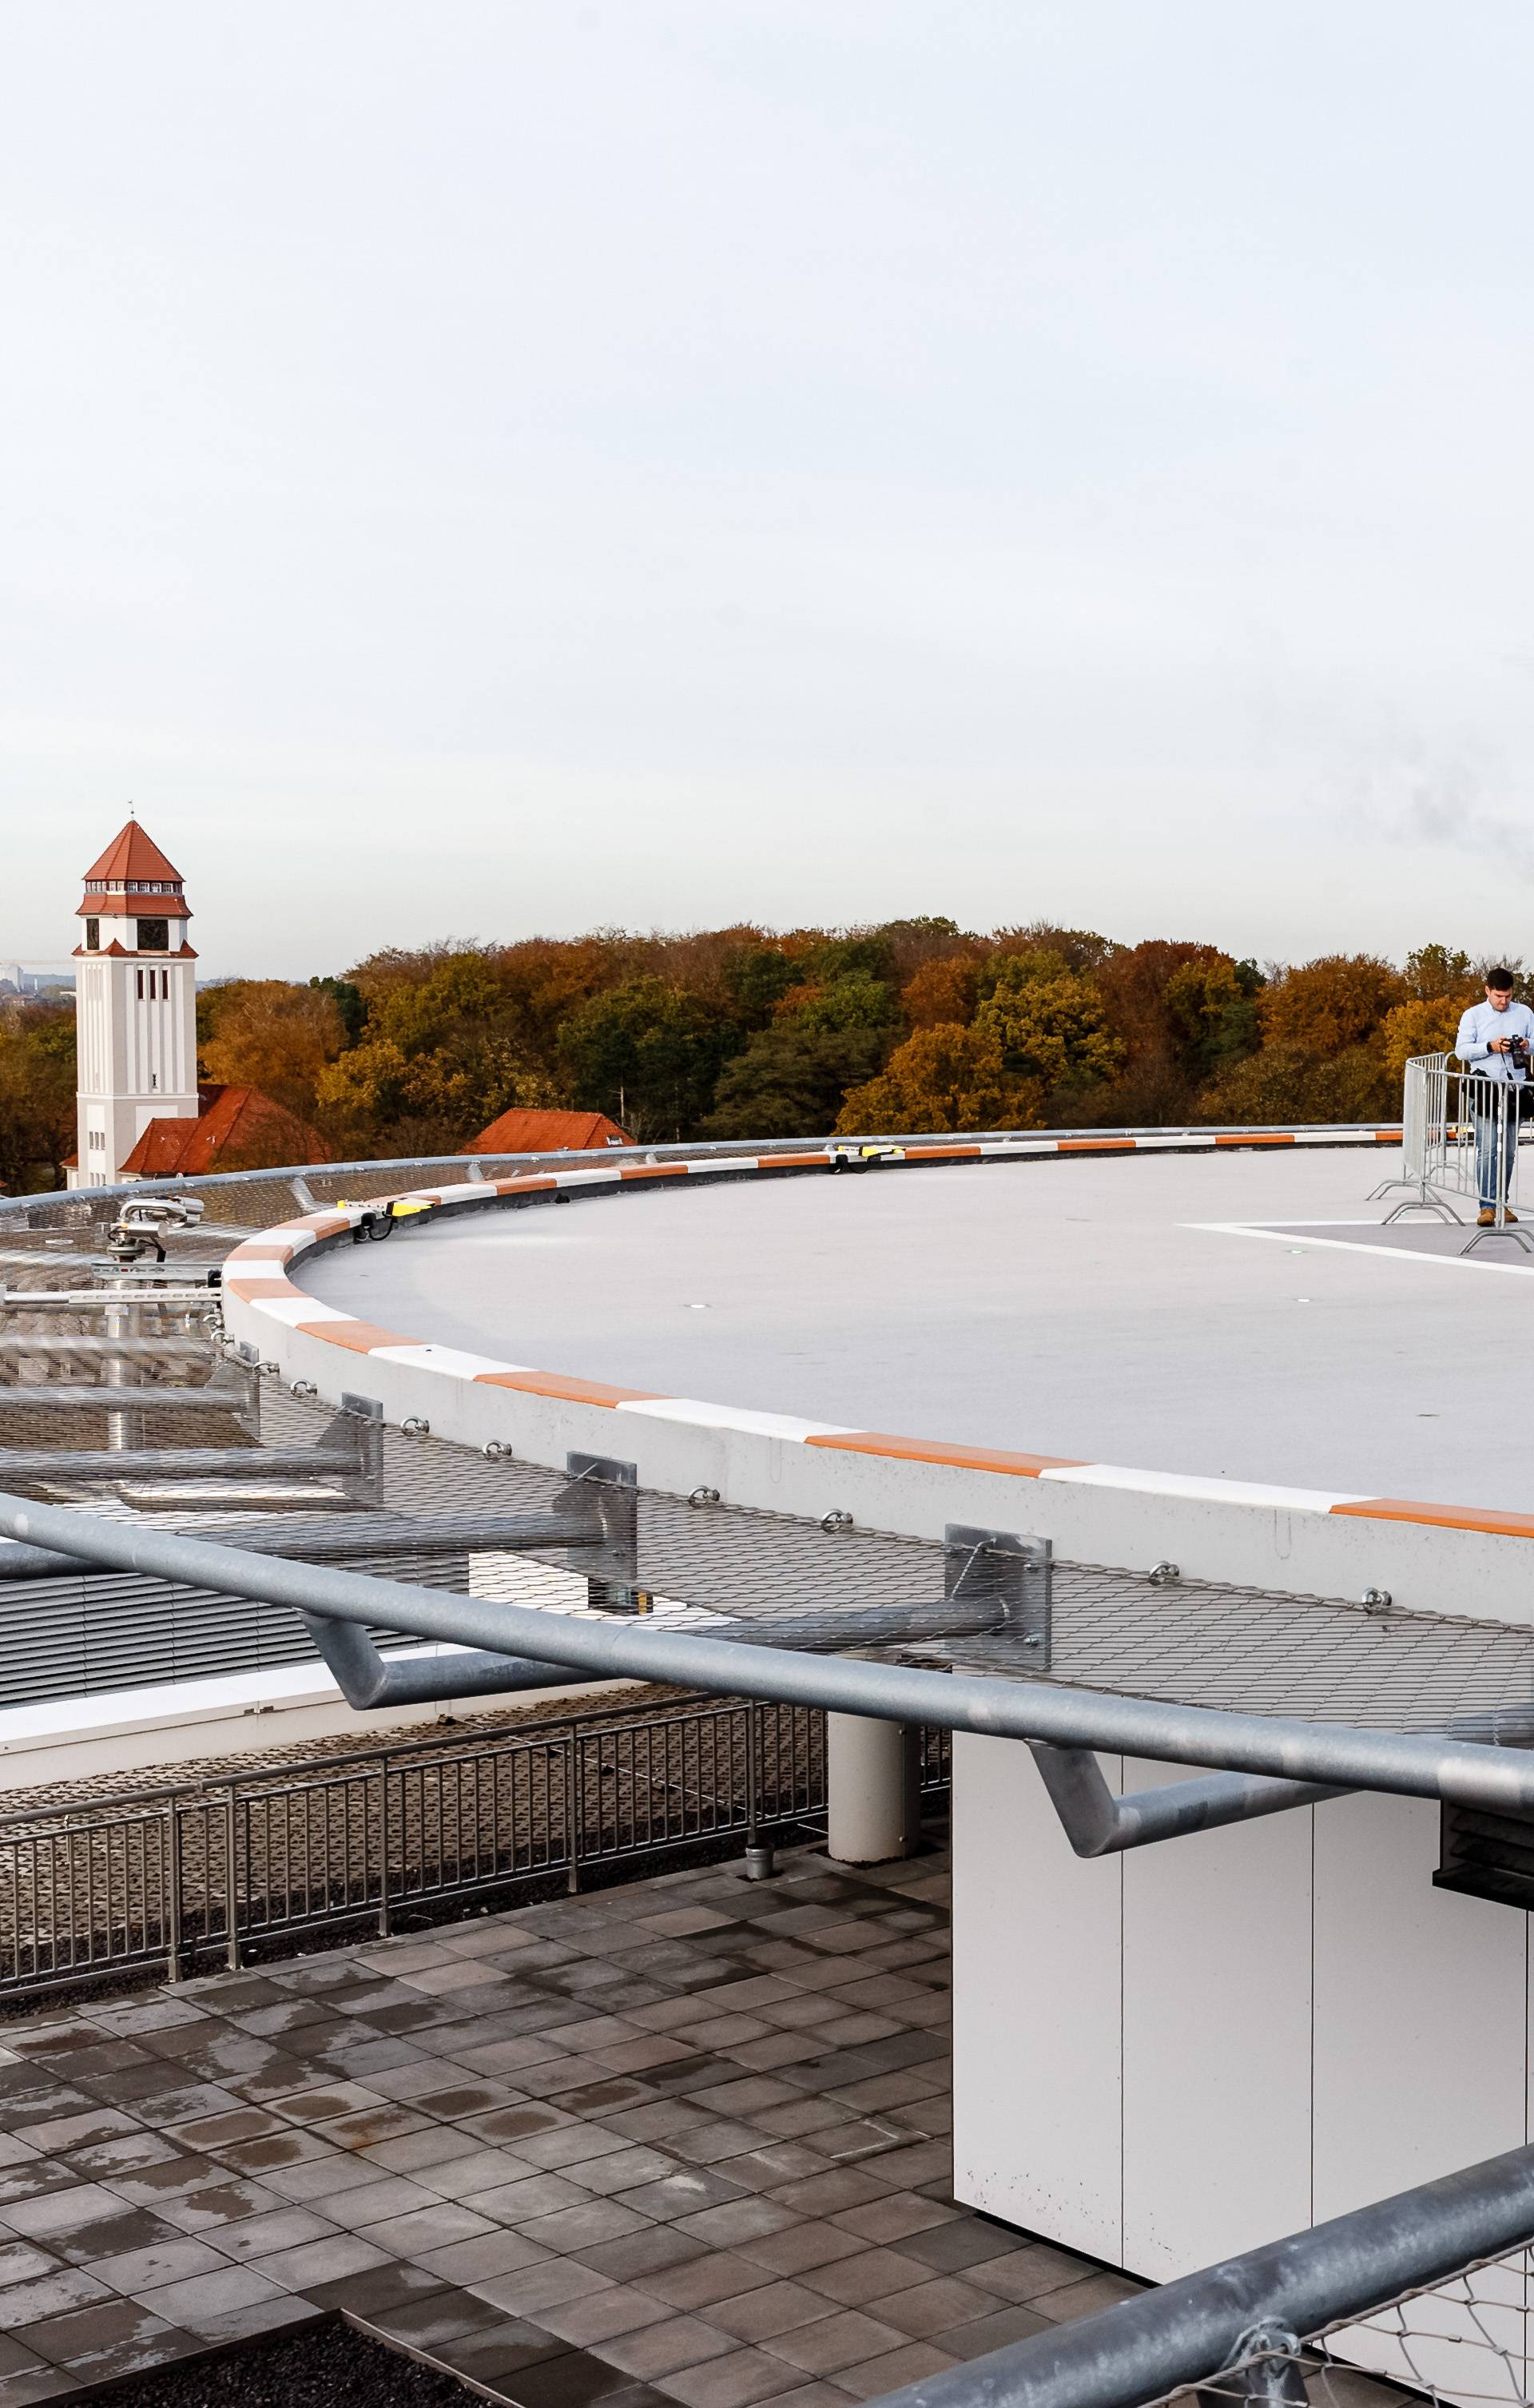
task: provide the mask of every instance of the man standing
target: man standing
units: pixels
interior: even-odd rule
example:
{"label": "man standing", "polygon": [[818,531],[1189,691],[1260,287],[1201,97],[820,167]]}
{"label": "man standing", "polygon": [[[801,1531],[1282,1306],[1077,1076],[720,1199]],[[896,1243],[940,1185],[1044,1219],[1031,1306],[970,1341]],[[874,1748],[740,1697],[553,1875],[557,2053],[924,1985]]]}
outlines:
{"label": "man standing", "polygon": [[[1534,1041],[1534,1014],[1526,1004],[1512,1002],[1513,973],[1504,967],[1495,967],[1485,973],[1485,1001],[1468,1008],[1461,1018],[1454,1050],[1466,1068],[1511,1090],[1504,1095],[1489,1096],[1482,1089],[1474,1106],[1481,1227],[1496,1226],[1499,1188],[1505,1223],[1513,1223],[1517,1217],[1506,1205],[1512,1184],[1519,1122],[1534,1106],[1534,1089],[1529,1085],[1530,1046]],[[1507,1162],[1503,1170],[1501,1130],[1507,1131]]]}

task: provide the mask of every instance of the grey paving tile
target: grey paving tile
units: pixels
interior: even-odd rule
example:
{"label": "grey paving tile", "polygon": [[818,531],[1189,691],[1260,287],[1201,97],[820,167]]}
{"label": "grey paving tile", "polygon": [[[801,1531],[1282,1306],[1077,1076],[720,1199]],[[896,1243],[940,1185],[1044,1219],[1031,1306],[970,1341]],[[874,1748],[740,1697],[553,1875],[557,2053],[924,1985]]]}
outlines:
{"label": "grey paving tile", "polygon": [[549,2258],[532,2266],[470,2282],[464,2286],[484,2300],[504,2308],[508,2313],[546,2321],[546,2311],[612,2286],[608,2278],[572,2258]]}
{"label": "grey paving tile", "polygon": [[835,2303],[801,2284],[787,2280],[775,2280],[710,2305],[706,2312],[709,2322],[744,2344],[769,2341],[773,2336],[791,2331],[838,2312]]}
{"label": "grey paving tile", "polygon": [[192,2354],[202,2346],[200,2340],[134,2301],[108,2295],[104,2301],[18,2329],[12,2336],[46,2363],[63,2370],[78,2386],[88,2387]]}
{"label": "grey paving tile", "polygon": [[607,2284],[586,2294],[546,2305],[539,2313],[539,2320],[546,2329],[566,2342],[601,2350],[606,2340],[658,2322],[673,2320],[675,2309],[649,2293],[629,2286]]}
{"label": "grey paving tile", "polygon": [[7,2201],[0,2212],[0,2219],[6,2227],[29,2238],[46,2240],[56,2234],[73,2234],[88,2225],[123,2214],[123,2200],[116,2191],[95,2184],[65,2186],[29,2199]]}
{"label": "grey paving tile", "polygon": [[227,2261],[203,2242],[179,2236],[165,2243],[92,2259],[89,2271],[94,2278],[117,2293],[136,2296],[187,2277],[218,2272]]}
{"label": "grey paving tile", "polygon": [[[895,2250],[874,2246],[806,2272],[802,2280],[826,2299],[862,2307],[876,2297],[931,2289],[931,2284],[919,2281],[919,2270]],[[955,2290],[953,2321],[983,2311],[996,2303],[982,2291]],[[901,2327],[910,2331],[922,2328]]]}
{"label": "grey paving tile", "polygon": [[11,2240],[0,2245],[0,2289],[54,2272],[61,2261],[52,2254],[18,2240]]}
{"label": "grey paving tile", "polygon": [[[483,2173],[478,2171],[480,2161],[466,2161],[465,2177],[452,2185],[452,2196],[468,2200],[500,2222],[524,2224],[540,2215],[590,2203],[593,2194],[569,2177],[544,2172],[520,2172],[510,2181],[504,2178],[505,2168],[490,2171],[488,2159]],[[470,2163],[478,2169],[471,2175],[466,2169]]]}
{"label": "grey paving tile", "polygon": [[1050,2323],[1068,2322],[1110,2307],[1139,2295],[1144,2286],[1125,2276],[1105,2272],[1095,2272],[1056,2289],[1035,2294],[1026,2304]]}
{"label": "grey paving tile", "polygon": [[211,2182],[182,2196],[166,2198],[158,2202],[155,2212],[166,2226],[190,2233],[219,2231],[243,2220],[284,2210],[287,2204],[281,2196],[267,2186],[246,2178],[233,2178],[221,2182]]}
{"label": "grey paving tile", "polygon": [[806,2223],[792,2223],[785,2229],[753,2238],[739,2244],[743,2255],[783,2274],[796,2274],[860,2252],[867,2246],[859,2238],[826,2221],[816,2220]]}
{"label": "grey paving tile", "polygon": [[318,2243],[336,2237],[337,2228],[310,2211],[294,2206],[278,2205],[264,2213],[259,2213],[220,2225],[210,2235],[210,2244],[220,2255],[241,2263],[261,2262],[265,2257],[304,2244]]}
{"label": "grey paving tile", "polygon": [[552,2214],[532,2219],[519,2228],[528,2238],[559,2254],[572,2254],[643,2231],[647,2220],[634,2211],[614,2200],[592,2199],[581,2204],[567,2206]]}
{"label": "grey paving tile", "polygon": [[112,2298],[111,2288],[81,2267],[55,2265],[27,2280],[0,2288],[0,2330],[15,2331],[78,2308]]}
{"label": "grey paving tile", "polygon": [[281,2296],[284,2287],[252,2268],[224,2265],[215,2272],[149,2289],[137,2295],[138,2304],[151,2314],[191,2331],[206,2335],[211,2323],[255,2304]]}
{"label": "grey paving tile", "polygon": [[698,2318],[677,2315],[629,2332],[612,2335],[602,2343],[600,2354],[609,2363],[641,2380],[656,2379],[735,2352],[738,2345],[733,2337]]}
{"label": "grey paving tile", "polygon": [[453,2243],[499,2231],[494,2220],[460,2204],[446,2200],[436,2200],[420,2208],[369,2224],[364,2228],[364,2238],[393,2255],[421,2259]]}
{"label": "grey paving tile", "polygon": [[961,2212],[953,2206],[925,2200],[913,2193],[891,2193],[866,2206],[832,2214],[831,2221],[872,2243],[890,2243],[944,2222],[954,2221]]}
{"label": "grey paving tile", "polygon": [[928,2342],[910,2342],[904,2347],[839,2372],[837,2381],[860,2400],[882,2398],[887,2392],[938,2374],[958,2362],[941,2348]]}
{"label": "grey paving tile", "polygon": [[753,2403],[781,2396],[787,2389],[797,2387],[794,2373],[782,2360],[750,2347],[659,2379],[658,2386],[689,2408],[753,2408]]}
{"label": "grey paving tile", "polygon": [[985,2355],[1050,2328],[1052,2319],[1034,2308],[1018,2303],[996,2308],[962,2324],[946,2326],[926,2335],[954,2358],[965,2360]]}
{"label": "grey paving tile", "polygon": [[857,2310],[839,2309],[831,2314],[783,2331],[762,2345],[804,2372],[816,2375],[835,2375],[844,2369],[902,2346],[909,2337],[896,2328]]}
{"label": "grey paving tile", "polygon": [[498,2276],[536,2267],[547,2261],[550,2253],[520,2231],[506,2228],[421,2254],[415,2260],[441,2280],[468,2288]]}

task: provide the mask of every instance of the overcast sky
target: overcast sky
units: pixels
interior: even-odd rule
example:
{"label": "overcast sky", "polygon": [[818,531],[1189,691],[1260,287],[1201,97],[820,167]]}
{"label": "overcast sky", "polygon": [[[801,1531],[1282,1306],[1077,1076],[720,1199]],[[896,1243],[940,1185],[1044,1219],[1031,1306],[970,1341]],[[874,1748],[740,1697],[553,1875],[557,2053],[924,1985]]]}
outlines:
{"label": "overcast sky", "polygon": [[1286,957],[1441,939],[1533,952],[1534,563],[1531,520],[1534,15],[1522,0],[8,0],[0,15],[0,956],[60,957],[74,940],[79,875],[134,804],[187,877],[206,972],[309,974],[386,943],[735,920],[842,922],[938,910],[980,926],[1039,916]]}

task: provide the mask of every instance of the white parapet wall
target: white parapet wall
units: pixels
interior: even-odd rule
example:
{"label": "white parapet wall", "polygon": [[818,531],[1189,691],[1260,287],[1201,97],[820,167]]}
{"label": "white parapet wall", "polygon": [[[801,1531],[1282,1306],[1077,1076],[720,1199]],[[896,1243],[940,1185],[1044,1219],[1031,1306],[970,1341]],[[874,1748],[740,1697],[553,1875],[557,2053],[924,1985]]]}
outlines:
{"label": "white parapet wall", "polygon": [[[867,1527],[939,1541],[951,1521],[1048,1537],[1063,1557],[1137,1569],[1170,1559],[1186,1576],[1341,1598],[1384,1589],[1401,1610],[1534,1623],[1534,1589],[1527,1581],[1534,1515],[1080,1460],[837,1426],[728,1402],[656,1395],[493,1358],[368,1324],[304,1292],[302,1261],[316,1250],[350,1241],[360,1217],[376,1205],[337,1207],[302,1216],[237,1248],[224,1267],[224,1312],[230,1335],[331,1403],[351,1391],[377,1400],[389,1422],[423,1421],[441,1438],[479,1447],[495,1440],[528,1461],[559,1469],[571,1449],[632,1459],[643,1485],[677,1494],[713,1487],[726,1504],[815,1517],[844,1511]],[[540,1208],[636,1181],[824,1175],[832,1158],[814,1154],[527,1174],[410,1195],[415,1242],[429,1242],[431,1219],[467,1211]],[[909,1150],[894,1168],[909,1168],[1028,1149],[959,1145]]]}

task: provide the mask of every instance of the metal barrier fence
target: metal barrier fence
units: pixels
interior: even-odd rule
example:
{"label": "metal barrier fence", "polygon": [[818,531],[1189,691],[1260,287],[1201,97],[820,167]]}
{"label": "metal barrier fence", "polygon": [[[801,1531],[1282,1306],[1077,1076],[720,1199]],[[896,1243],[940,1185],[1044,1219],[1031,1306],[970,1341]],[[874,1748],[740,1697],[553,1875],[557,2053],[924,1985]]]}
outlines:
{"label": "metal barrier fence", "polygon": [[[438,1738],[283,1770],[256,1770],[215,1783],[0,1818],[0,1998],[161,1966],[175,1982],[207,1960],[238,1966],[248,1947],[366,1918],[386,1935],[398,1916],[562,1877],[571,1892],[594,1870],[642,1866],[736,1837],[750,1850],[826,1812],[825,1716],[814,1709],[734,1699],[683,1704],[660,1713],[552,1722],[454,1743]],[[949,1785],[949,1734],[927,1728],[922,1736],[922,1790],[935,1796]]]}
{"label": "metal barrier fence", "polygon": [[1512,1209],[1525,1121],[1534,1136],[1534,1085],[1449,1068],[1453,1056],[1440,1054],[1412,1058],[1404,1068],[1402,1177],[1374,1191],[1380,1197],[1399,1185],[1410,1191],[1386,1217],[1386,1226],[1412,1211],[1427,1211],[1448,1223],[1460,1223],[1455,1199],[1493,1217],[1484,1226],[1478,1224],[1460,1252],[1468,1254],[1492,1235],[1506,1235],[1526,1251],[1534,1251]]}

